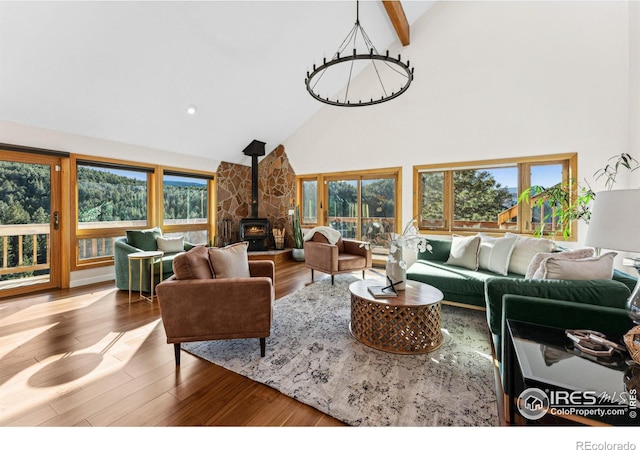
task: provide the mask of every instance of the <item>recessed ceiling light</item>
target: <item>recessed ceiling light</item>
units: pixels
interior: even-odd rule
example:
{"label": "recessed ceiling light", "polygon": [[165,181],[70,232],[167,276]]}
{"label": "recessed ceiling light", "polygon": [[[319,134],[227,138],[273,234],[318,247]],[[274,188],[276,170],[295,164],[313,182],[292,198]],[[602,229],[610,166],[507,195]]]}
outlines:
{"label": "recessed ceiling light", "polygon": [[195,115],[197,111],[197,107],[193,105],[188,105],[186,109],[187,114],[191,115]]}

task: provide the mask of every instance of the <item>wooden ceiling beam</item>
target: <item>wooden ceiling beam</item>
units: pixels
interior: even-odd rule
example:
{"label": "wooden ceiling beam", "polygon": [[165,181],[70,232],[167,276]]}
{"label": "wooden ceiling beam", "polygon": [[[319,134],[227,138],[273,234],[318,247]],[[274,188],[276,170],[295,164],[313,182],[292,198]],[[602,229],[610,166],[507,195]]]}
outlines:
{"label": "wooden ceiling beam", "polygon": [[400,0],[381,0],[402,45],[406,46],[410,44],[410,28]]}

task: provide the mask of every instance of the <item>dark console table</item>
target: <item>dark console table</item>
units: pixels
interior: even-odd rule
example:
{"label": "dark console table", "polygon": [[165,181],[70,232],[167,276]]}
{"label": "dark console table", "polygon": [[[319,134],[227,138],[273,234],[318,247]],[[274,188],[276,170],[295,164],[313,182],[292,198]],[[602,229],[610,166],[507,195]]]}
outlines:
{"label": "dark console table", "polygon": [[507,320],[508,338],[505,343],[504,364],[509,423],[514,424],[517,415],[527,424],[567,424],[574,423],[588,425],[640,425],[640,404],[635,403],[640,369],[627,354],[616,352],[611,356],[601,357],[591,356],[577,350],[561,329]]}

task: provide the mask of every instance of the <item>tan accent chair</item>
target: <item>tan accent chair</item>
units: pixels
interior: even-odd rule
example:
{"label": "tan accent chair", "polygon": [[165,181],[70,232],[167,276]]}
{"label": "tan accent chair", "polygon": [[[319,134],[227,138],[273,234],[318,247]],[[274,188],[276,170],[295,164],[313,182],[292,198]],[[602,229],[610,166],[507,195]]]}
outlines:
{"label": "tan accent chair", "polygon": [[[272,319],[272,307],[274,299],[274,288],[275,270],[273,261],[249,261],[250,278],[213,278],[213,273],[206,274],[205,261],[195,269],[191,268],[192,273],[200,271],[199,278],[179,279],[175,274],[157,286],[157,296],[168,343],[173,343],[176,365],[180,364],[180,344],[184,342],[248,338],[259,338],[261,356],[265,356],[266,346],[266,338],[270,335]],[[192,255],[193,259],[206,257],[206,250],[204,255]],[[198,249],[184,254],[189,255]]]}
{"label": "tan accent chair", "polygon": [[354,240],[340,238],[336,244],[331,244],[323,234],[316,232],[310,240],[304,242],[305,266],[311,268],[311,275],[312,283],[314,280],[314,269],[331,275],[331,283],[334,284],[334,274],[354,272],[352,271],[362,270],[362,275],[364,280],[366,270],[372,268],[372,253],[369,246],[361,246],[365,242]]}

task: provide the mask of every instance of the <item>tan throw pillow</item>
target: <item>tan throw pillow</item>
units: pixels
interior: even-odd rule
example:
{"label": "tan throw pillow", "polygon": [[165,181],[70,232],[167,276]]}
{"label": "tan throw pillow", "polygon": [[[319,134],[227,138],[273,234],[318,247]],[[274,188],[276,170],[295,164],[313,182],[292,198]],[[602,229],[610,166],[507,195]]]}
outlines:
{"label": "tan throw pillow", "polygon": [[209,248],[209,259],[216,278],[243,278],[250,277],[247,250],[248,246],[248,242],[241,242],[221,248],[213,247]]}
{"label": "tan throw pillow", "polygon": [[508,271],[516,274],[525,275],[532,259],[537,253],[544,252],[550,253],[554,249],[555,245],[553,241],[542,238],[530,238],[524,237],[511,233],[506,233],[506,236],[512,237],[516,236],[517,240],[510,259]]}
{"label": "tan throw pillow", "polygon": [[552,257],[545,258],[541,264],[543,279],[575,280],[588,280],[611,279],[613,274],[613,268],[614,258],[618,254],[614,252],[610,252],[597,257],[571,260]]}
{"label": "tan throw pillow", "polygon": [[455,235],[453,235],[450,253],[449,257],[446,263],[450,265],[458,266],[474,270],[478,270],[478,255],[480,240],[480,236],[470,236],[466,237]]}
{"label": "tan throw pillow", "polygon": [[184,240],[183,236],[173,237],[164,237],[158,236],[156,238],[157,246],[158,250],[162,251],[165,253],[175,253],[184,251]]}
{"label": "tan throw pillow", "polygon": [[532,279],[541,278],[542,274],[540,267],[543,260],[549,257],[560,259],[580,259],[592,257],[594,256],[594,249],[590,248],[584,248],[582,249],[578,249],[571,251],[567,251],[552,253],[541,252],[536,254],[531,261],[527,269],[525,276],[526,279]]}
{"label": "tan throw pillow", "polygon": [[202,245],[194,247],[187,252],[181,253],[174,257],[172,265],[174,274],[178,280],[197,279],[212,279],[214,276],[210,266],[209,255],[207,248]]}

